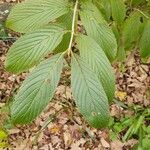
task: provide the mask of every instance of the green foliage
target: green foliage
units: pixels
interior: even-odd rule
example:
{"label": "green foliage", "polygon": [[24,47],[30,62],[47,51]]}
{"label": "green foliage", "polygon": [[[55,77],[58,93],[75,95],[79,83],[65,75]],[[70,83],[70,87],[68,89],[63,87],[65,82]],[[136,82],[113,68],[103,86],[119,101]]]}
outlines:
{"label": "green foliage", "polygon": [[144,29],[141,39],[140,44],[140,53],[142,57],[145,57],[150,56],[150,20],[148,21],[147,22]]}
{"label": "green foliage", "polygon": [[115,37],[112,31],[106,22],[97,8],[90,2],[88,2],[81,5],[82,7],[82,11],[80,12],[81,20],[86,30],[87,34],[88,35],[94,39],[100,46],[105,52],[107,56],[111,61],[115,58],[117,50],[117,45]]}
{"label": "green foliage", "polygon": [[110,130],[110,134],[111,140],[116,140],[119,136],[119,134],[123,135],[121,140],[124,142],[135,136],[139,139],[139,143],[135,146],[135,149],[140,150],[149,150],[149,147],[150,145],[148,141],[150,140],[150,127],[148,123],[150,120],[149,113],[150,115],[150,109],[146,109],[141,106],[135,105],[131,106],[133,107],[127,107],[129,112],[130,111],[131,111],[135,113],[131,116],[125,115],[125,116],[120,118],[120,119],[115,118],[111,118],[110,121],[109,126]]}
{"label": "green foliage", "polygon": [[[7,27],[26,34],[16,41],[13,46],[9,50],[5,64],[7,70],[16,73],[20,73],[29,69],[37,65],[37,66],[29,75],[20,88],[11,106],[11,118],[14,124],[20,123],[19,124],[29,123],[35,119],[41,112],[52,98],[59,81],[64,60],[68,54],[69,59],[71,54],[71,78],[72,92],[79,110],[91,125],[97,128],[107,126],[109,115],[108,98],[109,101],[113,100],[115,88],[114,77],[110,63],[104,52],[113,59],[114,59],[117,47],[115,37],[113,33],[105,20],[102,23],[99,16],[101,16],[100,11],[90,2],[86,2],[84,3],[76,1],[74,5],[74,10],[72,7],[72,3],[65,0],[38,0],[38,2],[34,0],[29,0],[17,5],[13,8],[6,23]],[[79,5],[84,6],[83,12],[89,7],[95,10],[91,16],[92,17],[96,17],[95,24],[90,20],[83,19],[83,23],[86,28],[86,32],[89,32],[89,36],[77,36],[76,38],[78,19],[78,11]],[[97,27],[99,31],[98,34],[93,34],[87,26],[91,26],[92,23],[93,31]],[[77,47],[80,53],[80,56],[74,52],[73,42],[77,43]],[[57,54],[44,61],[43,59],[48,56],[48,54],[54,52],[59,54]],[[90,37],[98,38],[98,43]],[[91,51],[86,58],[85,53],[90,51]],[[81,13],[81,17],[88,14],[85,13]],[[91,62],[93,56],[96,61]],[[100,34],[104,37],[99,38]],[[91,47],[87,43],[88,41]]]}
{"label": "green foliage", "polygon": [[[29,75],[20,88],[11,106],[11,118],[13,123],[18,124],[31,123],[42,111],[53,97],[55,90],[59,82],[64,63],[66,61],[71,68],[71,83],[73,96],[80,111],[88,122],[94,127],[98,128],[107,126],[109,118],[109,107],[108,103],[113,100],[115,88],[115,79],[110,62],[114,60],[118,54],[117,58],[121,59],[125,57],[125,49],[129,49],[142,36],[140,43],[141,52],[141,56],[146,57],[148,56],[147,50],[149,46],[149,35],[145,33],[149,32],[147,8],[145,12],[134,10],[134,8],[129,11],[128,8],[137,5],[128,2],[124,3],[120,0],[99,1],[99,0],[34,0],[28,0],[13,7],[9,16],[6,22],[6,26],[11,29],[18,32],[24,33],[22,37],[17,40],[8,52],[5,64],[7,70],[13,73],[22,73],[23,71],[32,70]],[[145,5],[148,7],[147,3],[140,3],[140,5]],[[127,12],[131,13],[126,17]],[[138,14],[138,19],[134,16]],[[121,55],[123,50],[124,54]],[[120,52],[117,51],[118,48]]]}
{"label": "green foliage", "polygon": [[117,59],[118,57],[120,58],[125,57],[124,53],[121,57],[120,52],[121,50],[123,54],[125,49],[126,50],[130,50],[135,49],[133,48],[139,49],[141,57],[146,58],[150,57],[149,56],[150,50],[148,49],[149,45],[148,43],[149,43],[150,38],[148,30],[149,30],[148,23],[146,23],[150,21],[150,9],[149,0],[125,0],[127,1],[119,0],[110,0],[111,2],[111,16],[108,21],[109,21],[116,36],[118,44],[118,50]]}
{"label": "green foliage", "polygon": [[123,31],[124,45],[127,50],[133,47],[133,45],[135,45],[137,41],[140,37],[142,32],[141,30],[144,26],[144,24],[145,23],[141,22],[141,18],[143,18],[142,14],[141,14],[138,12],[133,12],[133,14],[132,12],[127,20],[126,18],[126,20],[123,27]]}
{"label": "green foliage", "polygon": [[7,139],[8,137],[7,133],[4,131],[0,129],[0,148],[6,148],[8,145],[8,139]]}
{"label": "green foliage", "polygon": [[27,123],[32,121],[35,117],[41,113],[41,112],[52,98],[59,81],[61,72],[63,65],[63,58],[62,54],[58,54],[44,61],[36,67],[36,68],[27,78],[22,85],[19,92],[18,93],[15,98],[15,100],[11,107],[12,117],[14,123]]}
{"label": "green foliage", "polygon": [[[130,50],[135,49],[133,48],[139,49],[141,57],[144,58],[148,58],[149,56],[150,50],[148,49],[149,45],[150,41],[149,43],[150,38],[148,30],[149,29],[147,21],[148,23],[150,20],[150,1],[148,0],[106,0],[97,1],[99,0],[93,0],[93,1],[97,7],[101,12],[103,16],[107,21],[112,28],[113,31],[116,37],[118,45],[117,59],[120,60],[125,57],[125,50]],[[122,51],[124,55],[122,55],[120,51]]]}
{"label": "green foliage", "polygon": [[36,3],[35,0],[28,0],[28,1],[18,4],[11,10],[11,14],[10,14],[6,23],[8,27],[18,32],[24,33],[35,30],[36,29],[42,26],[46,25],[50,22],[55,20],[57,18],[65,14],[69,11],[69,2],[68,4],[67,0],[36,0]]}
{"label": "green foliage", "polygon": [[109,101],[111,101],[113,99],[115,90],[115,78],[112,70],[111,65],[104,52],[100,46],[91,38],[87,36],[83,35],[81,35],[77,37],[77,46],[80,51],[81,58],[82,56],[85,62],[86,61],[89,65],[94,71],[98,77],[102,84]]}
{"label": "green foliage", "polygon": [[7,69],[8,70],[14,73],[19,73],[28,69],[29,69],[40,62],[43,57],[44,56],[45,56],[50,52],[51,52],[58,46],[62,39],[64,34],[66,31],[62,28],[56,25],[50,25],[48,26],[43,28],[32,32],[33,33],[28,33],[23,36],[18,40],[14,43],[14,44],[10,49],[7,55],[7,59],[6,60],[5,65]]}
{"label": "green foliage", "polygon": [[126,16],[126,7],[123,1],[124,0],[109,0],[111,1],[112,15],[113,19],[119,24],[122,24]]}
{"label": "green foliage", "polygon": [[93,127],[102,127],[107,126],[108,120],[108,102],[107,97],[101,84],[97,76],[96,75],[90,67],[88,66],[86,61],[83,60],[85,59],[77,55],[74,55],[71,63],[72,69],[71,74],[72,92],[75,99],[75,101],[81,112]]}
{"label": "green foliage", "polygon": [[5,26],[3,22],[0,22],[0,39],[4,40],[7,36],[8,37],[6,30],[5,31]]}

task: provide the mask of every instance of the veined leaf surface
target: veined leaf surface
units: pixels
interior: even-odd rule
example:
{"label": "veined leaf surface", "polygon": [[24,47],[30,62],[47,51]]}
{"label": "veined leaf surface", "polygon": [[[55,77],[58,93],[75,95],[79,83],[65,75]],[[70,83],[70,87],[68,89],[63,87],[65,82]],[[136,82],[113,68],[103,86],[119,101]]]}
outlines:
{"label": "veined leaf surface", "polygon": [[79,57],[78,55],[74,54],[72,59],[71,66],[72,67],[71,74],[71,78],[72,92],[75,99],[75,101],[80,111],[89,123],[90,124],[94,127],[98,128],[107,126],[109,118],[109,111],[108,100],[103,88],[98,78],[92,69],[91,70],[87,63],[87,62],[84,61],[84,58]]}
{"label": "veined leaf surface", "polygon": [[[115,58],[117,50],[117,43],[114,35],[111,29],[107,24],[102,17],[98,16],[96,12],[98,12],[97,8],[92,5],[92,3],[86,3],[86,6],[84,3],[82,10],[80,14],[81,18],[81,20],[86,30],[87,34],[88,35],[94,39],[100,46],[104,51],[109,59],[110,60],[112,61]],[[88,8],[87,10],[87,6],[88,4]]]}
{"label": "veined leaf surface", "polygon": [[101,11],[107,21],[110,21],[111,13],[111,5],[110,0],[104,0],[98,1],[100,0],[94,0],[94,3],[100,11],[100,13]]}
{"label": "veined leaf surface", "polygon": [[41,112],[52,98],[59,81],[63,65],[63,58],[62,54],[58,54],[44,61],[40,64],[37,67],[27,78],[23,83],[18,93],[15,97],[15,99],[11,107],[11,116],[14,123],[19,123],[23,124],[25,123],[29,123],[35,119]]}
{"label": "veined leaf surface", "polygon": [[61,41],[63,37],[64,31],[65,33],[64,29],[58,26],[51,25],[46,28],[38,30],[31,33],[29,33],[23,36],[15,42],[13,46],[10,49],[7,55],[6,64],[5,62],[7,70],[12,72],[15,73],[19,73],[23,71],[27,70],[35,65],[39,63],[40,60],[50,52],[52,52],[58,45]]}
{"label": "veined leaf surface", "polygon": [[[57,19],[57,23],[58,23],[65,27],[67,30],[71,31],[72,25],[72,21],[73,13],[71,10],[70,12],[62,16]],[[71,36],[71,32],[66,33],[63,37],[63,38],[61,42],[56,48],[54,52],[57,53],[62,52],[66,50],[67,50],[67,49],[69,45]]]}
{"label": "veined leaf surface", "polygon": [[133,12],[126,20],[124,23],[124,27],[122,33],[123,31],[123,37],[125,45],[125,49],[127,50],[131,48],[132,46],[138,39],[142,34],[142,33],[144,26],[144,21],[145,23],[144,19],[145,19],[143,15],[138,12]]}
{"label": "veined leaf surface", "polygon": [[122,24],[125,18],[126,14],[126,7],[123,0],[110,0],[111,2],[112,16],[115,21],[119,24]]}
{"label": "veined leaf surface", "polygon": [[146,25],[145,26],[142,37],[140,41],[140,53],[142,57],[149,57],[150,55],[150,20],[148,20]]}
{"label": "veined leaf surface", "polygon": [[109,101],[112,101],[114,97],[115,89],[115,77],[113,73],[111,65],[109,61],[101,47],[91,38],[87,36],[83,35],[81,35],[77,37],[77,46],[80,52],[81,57],[82,57],[94,71],[98,77],[101,82]]}
{"label": "veined leaf surface", "polygon": [[69,5],[67,0],[27,0],[27,1],[20,3],[14,6],[14,8],[12,8],[11,12],[8,18],[6,23],[7,27],[14,30],[18,32],[25,33],[33,30],[47,24],[51,21],[52,21],[61,16],[69,11]]}

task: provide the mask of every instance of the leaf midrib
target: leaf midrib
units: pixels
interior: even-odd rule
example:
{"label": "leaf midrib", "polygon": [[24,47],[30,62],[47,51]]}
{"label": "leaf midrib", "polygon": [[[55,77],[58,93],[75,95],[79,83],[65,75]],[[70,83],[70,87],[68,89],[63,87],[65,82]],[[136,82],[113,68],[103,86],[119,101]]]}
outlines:
{"label": "leaf midrib", "polygon": [[[93,96],[91,95],[90,89],[89,89],[89,86],[87,86],[88,84],[87,84],[87,81],[85,80],[85,76],[83,72],[82,69],[81,69],[82,67],[81,66],[77,59],[75,58],[75,56],[73,56],[74,57],[80,68],[81,72],[83,76],[83,79],[84,79],[87,88],[88,87],[87,89],[88,89],[88,91],[90,96],[93,100],[92,102],[93,102],[92,104],[94,107],[97,107],[98,110],[99,110],[99,107],[95,104],[95,101],[94,101],[95,98],[93,98]],[[103,111],[105,111],[101,105],[101,108],[103,109]],[[103,101],[104,102],[104,101]],[[93,104],[94,103],[94,104]],[[102,114],[102,113],[101,114]]]}

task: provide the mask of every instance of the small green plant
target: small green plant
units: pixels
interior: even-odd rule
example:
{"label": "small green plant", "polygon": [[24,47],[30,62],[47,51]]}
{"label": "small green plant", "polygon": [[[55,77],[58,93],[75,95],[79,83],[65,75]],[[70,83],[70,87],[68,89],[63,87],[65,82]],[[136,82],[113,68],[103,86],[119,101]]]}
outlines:
{"label": "small green plant", "polygon": [[141,57],[144,58],[148,58],[150,55],[149,45],[150,41],[150,1],[148,0],[106,0],[108,1],[103,0],[99,1],[95,0],[99,9],[104,15],[107,21],[109,22],[117,40],[118,46],[117,56],[117,60],[122,61],[125,59],[126,55],[126,51],[132,50],[135,49],[139,49]]}
{"label": "small green plant", "polygon": [[5,28],[3,24],[3,23],[0,22],[0,39],[2,39],[7,36],[7,34],[5,30]]}
{"label": "small green plant", "polygon": [[127,107],[127,109],[133,112],[133,114],[132,116],[126,115],[123,117],[122,117],[119,119],[111,117],[109,126],[110,130],[110,134],[111,140],[115,140],[119,138],[121,140],[124,142],[128,140],[133,137],[139,141],[137,145],[135,145],[136,149],[140,150],[149,150],[150,144],[148,141],[150,141],[150,128],[149,123],[150,119],[149,114],[150,116],[150,109],[146,109],[143,107],[138,105],[134,105],[131,107]]}
{"label": "small green plant", "polygon": [[[11,29],[18,32],[23,33],[23,36],[15,42],[8,52],[5,65],[7,70],[13,73],[20,73],[28,70],[36,66],[23,83],[15,98],[11,107],[11,117],[13,122],[22,124],[31,122],[39,115],[53,97],[56,88],[59,82],[64,63],[68,63],[71,68],[71,81],[72,93],[76,103],[80,111],[87,121],[94,127],[98,128],[107,126],[109,119],[109,103],[113,100],[115,88],[115,79],[110,62],[116,58],[117,48],[119,49],[118,53],[133,42],[134,38],[138,38],[137,33],[137,28],[132,39],[128,33],[131,33],[130,25],[136,18],[137,13],[129,16],[124,23],[126,15],[126,5],[122,0],[75,0],[29,0],[16,5],[11,11],[6,23],[6,26]],[[149,55],[148,45],[150,40],[147,36],[149,29],[148,17],[143,12],[138,11],[138,17],[142,15],[142,25],[147,24],[146,26],[139,27],[141,32],[143,35],[140,43],[141,53],[144,57]],[[54,56],[48,57],[50,53],[54,53]],[[121,38],[124,32],[127,37]],[[124,24],[126,28],[121,33]],[[134,25],[138,23],[133,22]],[[131,39],[131,41],[125,41]],[[45,60],[43,59],[49,57]]]}
{"label": "small green plant", "polygon": [[0,148],[4,148],[8,146],[8,139],[7,139],[8,137],[7,133],[1,129],[0,130]]}

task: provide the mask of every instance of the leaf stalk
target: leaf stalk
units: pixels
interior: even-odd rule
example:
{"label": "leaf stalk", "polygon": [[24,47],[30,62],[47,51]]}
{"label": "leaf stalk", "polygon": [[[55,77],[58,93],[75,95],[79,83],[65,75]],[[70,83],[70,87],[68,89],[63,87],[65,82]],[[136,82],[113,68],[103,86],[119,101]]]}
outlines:
{"label": "leaf stalk", "polygon": [[140,10],[135,8],[134,10],[135,10],[142,14],[146,19],[150,19],[150,17]]}
{"label": "leaf stalk", "polygon": [[68,53],[68,55],[69,57],[72,51],[72,45],[75,32],[75,26],[76,16],[78,5],[78,0],[76,0],[75,6],[74,9],[73,17],[72,24],[72,29],[70,41],[69,46],[67,51]]}

